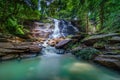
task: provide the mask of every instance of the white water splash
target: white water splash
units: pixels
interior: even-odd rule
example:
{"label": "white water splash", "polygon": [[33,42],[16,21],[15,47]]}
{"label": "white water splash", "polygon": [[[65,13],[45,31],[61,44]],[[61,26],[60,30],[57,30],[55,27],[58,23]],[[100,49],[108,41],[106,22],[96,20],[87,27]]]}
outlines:
{"label": "white water splash", "polygon": [[54,18],[55,26],[52,36],[54,38],[60,37],[61,36],[59,27],[59,23],[60,21],[56,19],[55,20]]}

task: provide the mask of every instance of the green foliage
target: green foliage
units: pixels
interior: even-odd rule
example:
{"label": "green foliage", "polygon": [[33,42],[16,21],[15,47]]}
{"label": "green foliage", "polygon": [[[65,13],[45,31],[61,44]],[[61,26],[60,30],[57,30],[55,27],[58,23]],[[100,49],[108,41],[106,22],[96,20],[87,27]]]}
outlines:
{"label": "green foliage", "polygon": [[[41,11],[37,10],[38,6],[38,0],[30,0],[30,5],[29,5],[23,0],[0,0],[0,21],[1,27],[0,29],[4,30],[6,27],[8,30],[8,27],[12,22],[12,26],[14,26],[14,30],[15,28],[16,30],[15,26],[16,24],[21,25],[20,22],[24,21],[25,20],[36,20],[43,19],[47,17],[51,17],[55,18],[60,19],[72,20],[76,18],[76,19],[81,21],[81,24],[79,24],[85,28],[82,29],[86,29],[86,32],[88,32],[89,27],[93,28],[89,25],[90,20],[92,20],[96,23],[94,24],[98,32],[106,33],[111,32],[120,32],[120,22],[119,24],[120,18],[120,1],[118,0],[55,0],[48,6],[47,7],[46,0],[41,0]],[[11,17],[12,21],[8,19],[10,19]],[[6,21],[8,21],[8,25],[7,24]],[[22,32],[19,30],[18,30],[18,31]],[[13,19],[14,16],[14,21]]]}
{"label": "green foliage", "polygon": [[95,24],[94,24],[98,32],[103,32],[101,33],[110,32],[118,32],[120,31],[119,22],[120,21],[119,18],[120,8],[119,4],[120,6],[120,1],[118,0],[55,0],[54,2],[49,5],[51,6],[46,7],[45,5],[43,6],[45,14],[50,17],[52,17],[62,19],[70,19],[68,20],[72,19],[77,18],[77,19],[82,21],[81,25],[87,28],[86,29],[87,31],[87,29],[90,25],[88,24],[90,20],[92,20],[97,23]]}
{"label": "green foliage", "polygon": [[1,27],[0,28],[3,32],[7,32],[6,31],[12,34],[19,35],[19,34],[22,35],[24,34],[24,29],[23,24],[20,24],[25,20],[39,20],[40,18],[40,13],[37,9],[38,0],[31,0],[31,6],[24,2],[26,1],[22,0],[13,0],[15,1],[11,0],[0,0],[0,6],[1,4],[0,9],[0,23]]}
{"label": "green foliage", "polygon": [[23,35],[24,34],[23,30],[23,26],[18,24],[17,19],[14,17],[9,18],[6,22],[6,28],[9,33],[14,34],[19,34]]}
{"label": "green foliage", "polygon": [[73,49],[79,46],[80,46],[81,43],[79,42],[72,42],[68,44],[67,47],[69,50]]}
{"label": "green foliage", "polygon": [[98,42],[97,42],[93,45],[95,48],[99,48],[97,47],[101,48],[105,46],[106,44],[106,42],[100,41]]}
{"label": "green foliage", "polygon": [[94,48],[93,48],[87,47],[89,48],[85,48],[81,50],[79,50],[73,53],[78,56],[79,56],[83,59],[88,60],[92,59],[94,56],[100,54],[100,51]]}

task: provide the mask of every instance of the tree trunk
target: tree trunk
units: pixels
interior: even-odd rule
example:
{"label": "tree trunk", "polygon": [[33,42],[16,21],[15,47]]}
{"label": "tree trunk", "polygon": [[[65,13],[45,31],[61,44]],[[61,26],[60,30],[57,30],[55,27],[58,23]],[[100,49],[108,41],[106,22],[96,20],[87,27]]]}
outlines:
{"label": "tree trunk", "polygon": [[87,23],[89,22],[88,13],[86,15],[86,33],[88,33],[89,24]]}
{"label": "tree trunk", "polygon": [[100,29],[104,28],[103,27],[104,19],[104,3],[103,1],[100,5],[100,12],[99,17],[100,15],[99,19],[100,17]]}

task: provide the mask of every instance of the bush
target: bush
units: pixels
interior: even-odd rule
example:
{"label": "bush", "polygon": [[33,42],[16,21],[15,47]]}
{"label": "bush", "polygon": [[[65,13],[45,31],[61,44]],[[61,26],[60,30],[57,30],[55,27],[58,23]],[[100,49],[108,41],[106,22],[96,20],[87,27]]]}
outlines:
{"label": "bush", "polygon": [[81,50],[74,52],[75,55],[81,57],[82,59],[89,60],[91,59],[96,55],[100,54],[100,51],[94,48],[93,48],[87,47],[89,48],[85,48]]}

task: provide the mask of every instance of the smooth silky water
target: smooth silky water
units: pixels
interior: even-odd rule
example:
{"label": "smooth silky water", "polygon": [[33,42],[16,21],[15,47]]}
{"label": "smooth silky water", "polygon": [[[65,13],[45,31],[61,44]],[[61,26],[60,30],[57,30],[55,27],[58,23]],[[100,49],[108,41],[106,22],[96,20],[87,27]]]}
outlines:
{"label": "smooth silky water", "polygon": [[16,60],[6,61],[0,63],[0,80],[120,80],[120,74],[116,72],[100,66],[92,64],[89,63],[81,60],[78,60],[72,55],[70,53],[61,55],[62,54],[56,54],[56,50],[53,48],[50,47],[43,49],[44,55],[32,58],[24,59],[23,59],[20,61]]}

